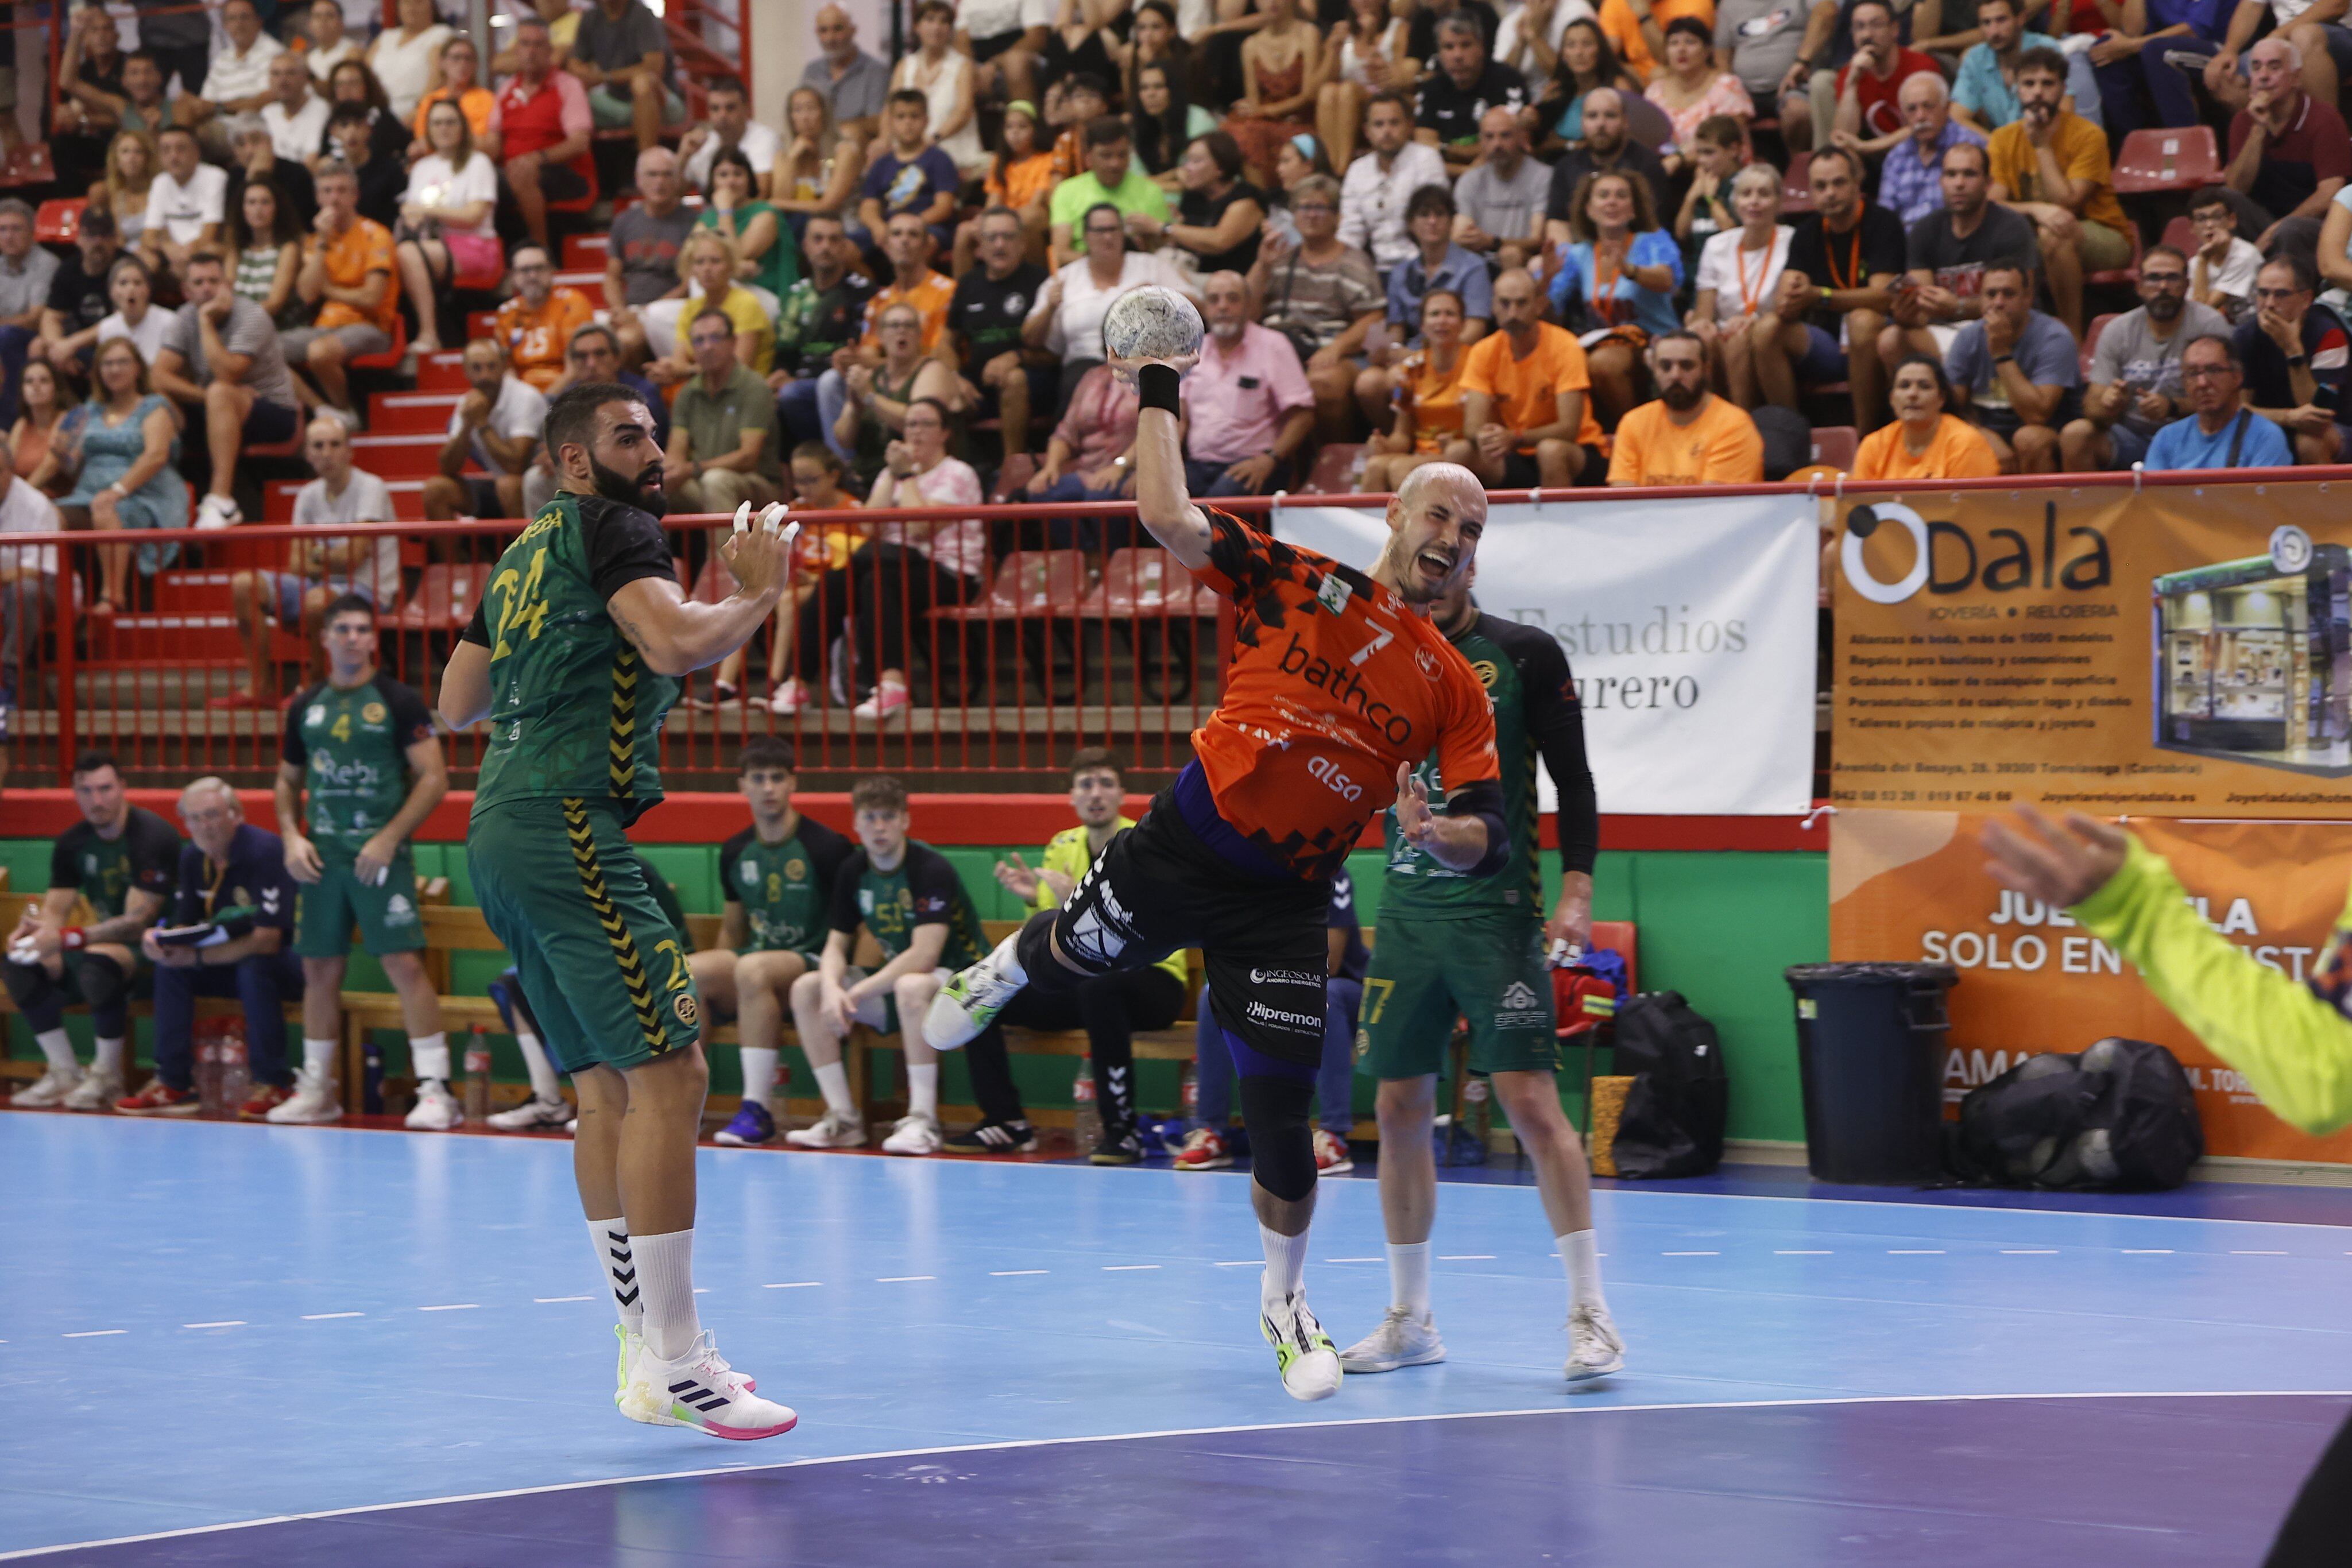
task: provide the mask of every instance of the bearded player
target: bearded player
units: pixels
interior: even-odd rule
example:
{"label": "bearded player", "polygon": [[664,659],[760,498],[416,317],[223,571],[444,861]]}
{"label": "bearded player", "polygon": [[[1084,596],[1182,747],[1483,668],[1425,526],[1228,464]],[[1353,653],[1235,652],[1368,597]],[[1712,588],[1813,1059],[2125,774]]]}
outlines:
{"label": "bearded player", "polygon": [[[1399,834],[1444,868],[1488,876],[1509,861],[1490,706],[1475,673],[1429,621],[1430,608],[1468,574],[1487,509],[1484,488],[1465,468],[1442,463],[1414,470],[1388,507],[1389,541],[1370,574],[1278,542],[1228,515],[1194,507],[1186,492],[1180,436],[1180,383],[1192,358],[1113,362],[1139,390],[1136,490],[1139,520],[1185,568],[1236,604],[1236,648],[1220,706],[1193,737],[1196,757],[1133,828],[1113,839],[1058,911],[1043,912],[943,988],[926,1019],[926,1037],[939,1049],[958,1048],[983,1030],[1024,987],[1065,992],[1094,976],[1147,966],[1188,945],[1203,949],[1215,1022],[1229,1039],[1255,1157],[1253,1196],[1265,1253],[1261,1323],[1288,1394],[1306,1401],[1330,1396],[1342,1380],[1338,1353],[1304,1299],[1303,1278],[1317,1181],[1309,1112],[1323,1041],[1329,881],[1372,817],[1394,801]],[[1451,794],[1438,813],[1411,770],[1433,754]]]}
{"label": "bearded player", "polygon": [[757,1396],[699,1325],[691,1280],[696,1145],[708,1082],[685,933],[657,903],[625,830],[661,798],[656,737],[683,676],[736,652],[784,602],[790,543],[764,528],[734,535],[720,548],[738,589],[717,604],[686,601],[658,519],[663,455],[642,396],[621,384],[590,382],[566,390],[551,405],[543,428],[561,488],[500,558],[482,603],[444,672],[439,704],[453,729],[490,719],[467,837],[468,869],[485,920],[514,957],[522,989],[555,1066],[572,1076],[579,1103],[574,1172],[593,1250],[620,1316],[619,1409],[633,1419],[740,1439],[773,1437],[795,1424],[791,1409]]}

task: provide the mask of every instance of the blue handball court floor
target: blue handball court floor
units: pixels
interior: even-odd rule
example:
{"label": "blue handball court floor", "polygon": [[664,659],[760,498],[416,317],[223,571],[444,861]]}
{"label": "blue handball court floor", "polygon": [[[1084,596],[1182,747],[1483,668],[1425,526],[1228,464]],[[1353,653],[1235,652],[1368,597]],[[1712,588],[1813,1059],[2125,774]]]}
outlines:
{"label": "blue handball court floor", "polygon": [[[1255,1323],[1259,1252],[1242,1175],[742,1151],[706,1152],[696,1261],[704,1318],[734,1364],[802,1414],[797,1431],[751,1446],[629,1423],[611,1407],[614,1346],[560,1141],[9,1114],[0,1117],[0,1180],[11,1214],[0,1301],[0,1555],[85,1564],[850,1564],[975,1563],[1878,1565],[2251,1565],[2352,1397],[2352,1194],[2218,1186],[2144,1200],[1858,1192],[1757,1171],[1598,1196],[1609,1295],[1631,1352],[1625,1374],[1580,1394],[1562,1385],[1564,1282],[1532,1187],[1505,1174],[1441,1189],[1434,1293],[1447,1363],[1349,1381],[1336,1399],[1304,1406],[1284,1396]],[[1326,1184],[1308,1277],[1311,1301],[1341,1344],[1371,1328],[1388,1299],[1376,1186],[1361,1176]]]}

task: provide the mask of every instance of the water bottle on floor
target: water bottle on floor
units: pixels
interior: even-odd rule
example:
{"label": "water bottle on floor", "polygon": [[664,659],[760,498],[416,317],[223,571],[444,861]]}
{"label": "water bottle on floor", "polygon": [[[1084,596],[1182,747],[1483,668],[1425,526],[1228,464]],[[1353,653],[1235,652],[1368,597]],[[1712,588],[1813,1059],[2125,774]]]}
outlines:
{"label": "water bottle on floor", "polygon": [[491,1089],[491,1055],[485,1026],[478,1021],[472,1026],[465,1058],[464,1113],[469,1121],[479,1123],[489,1114]]}
{"label": "water bottle on floor", "polygon": [[223,1114],[234,1117],[249,1095],[251,1083],[246,1042],[241,1023],[229,1019],[220,1037],[217,1053],[220,1099]]}
{"label": "water bottle on floor", "polygon": [[194,1079],[193,1086],[197,1097],[201,1114],[210,1118],[222,1113],[220,1042],[216,1032],[207,1020],[199,1023],[195,1028]]}
{"label": "water bottle on floor", "polygon": [[1078,1157],[1087,1157],[1098,1151],[1102,1145],[1102,1125],[1090,1060],[1082,1060],[1073,1088],[1075,1111],[1074,1134]]}
{"label": "water bottle on floor", "polygon": [[362,1046],[362,1110],[363,1113],[380,1115],[384,1112],[383,1083],[383,1055],[382,1048],[371,1034]]}

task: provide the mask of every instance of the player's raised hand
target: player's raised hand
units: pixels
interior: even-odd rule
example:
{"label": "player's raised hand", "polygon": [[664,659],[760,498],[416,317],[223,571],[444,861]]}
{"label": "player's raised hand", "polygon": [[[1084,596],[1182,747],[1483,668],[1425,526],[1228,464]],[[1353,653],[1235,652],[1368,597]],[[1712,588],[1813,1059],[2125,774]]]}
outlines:
{"label": "player's raised hand", "polygon": [[1985,869],[2004,886],[2054,907],[2066,908],[2081,903],[2110,881],[2125,862],[2130,837],[2120,829],[2079,812],[2069,812],[2063,829],[2027,803],[2015,807],[2015,828],[1999,821],[1987,821],[1980,841],[1990,856]]}
{"label": "player's raised hand", "polygon": [[1026,865],[1024,860],[1016,851],[1009,854],[1009,861],[999,861],[992,869],[996,879],[1003,887],[1025,902],[1034,901],[1039,883],[1039,873]]}
{"label": "player's raised hand", "polygon": [[1396,798],[1393,809],[1401,835],[1406,842],[1417,848],[1428,849],[1435,843],[1436,823],[1430,808],[1426,785],[1413,774],[1411,763],[1401,762],[1398,767]]}
{"label": "player's raised hand", "polygon": [[739,584],[739,593],[747,599],[777,598],[790,583],[793,549],[800,530],[797,522],[776,529],[768,526],[768,514],[762,513],[759,524],[730,535],[720,547],[720,555]]}

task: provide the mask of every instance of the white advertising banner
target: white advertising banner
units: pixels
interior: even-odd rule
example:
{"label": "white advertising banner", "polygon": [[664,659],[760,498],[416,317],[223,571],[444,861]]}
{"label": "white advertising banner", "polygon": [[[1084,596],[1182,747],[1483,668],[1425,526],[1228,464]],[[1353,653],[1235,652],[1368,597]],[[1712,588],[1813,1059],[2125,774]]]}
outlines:
{"label": "white advertising banner", "polygon": [[[1811,808],[1814,749],[1819,527],[1817,501],[1799,494],[1701,500],[1661,498],[1495,506],[1478,549],[1477,601],[1487,612],[1547,630],[1562,644],[1579,691],[1601,811],[1626,815],[1781,815]],[[1372,566],[1388,532],[1381,513],[1337,507],[1276,507],[1273,523],[1277,537],[1364,570]]]}

